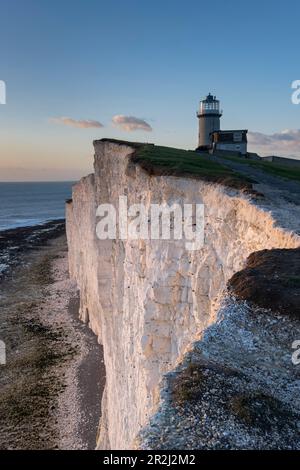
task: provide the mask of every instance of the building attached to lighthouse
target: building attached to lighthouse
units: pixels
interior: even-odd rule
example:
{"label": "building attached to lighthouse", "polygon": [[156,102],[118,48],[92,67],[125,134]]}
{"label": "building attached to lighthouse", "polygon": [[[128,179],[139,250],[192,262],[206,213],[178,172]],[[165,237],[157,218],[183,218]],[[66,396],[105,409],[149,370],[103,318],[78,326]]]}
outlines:
{"label": "building attached to lighthouse", "polygon": [[221,153],[219,152],[241,155],[247,155],[247,130],[232,130],[226,131],[220,130],[220,119],[222,115],[222,111],[220,109],[220,101],[214,96],[209,93],[200,103],[199,111],[196,113],[199,120],[199,127],[198,146],[197,150],[208,151],[212,153],[216,152]]}

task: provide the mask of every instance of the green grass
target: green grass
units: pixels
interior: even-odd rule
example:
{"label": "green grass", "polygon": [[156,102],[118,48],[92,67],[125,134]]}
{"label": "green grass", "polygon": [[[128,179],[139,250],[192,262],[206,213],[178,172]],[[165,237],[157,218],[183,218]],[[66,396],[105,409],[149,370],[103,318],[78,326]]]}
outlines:
{"label": "green grass", "polygon": [[257,168],[266,172],[286,179],[290,179],[300,181],[300,168],[295,166],[296,167],[289,167],[276,163],[265,161],[254,160],[246,159],[240,157],[230,156],[222,156],[222,158],[226,159],[243,164],[248,165],[252,167]]}
{"label": "green grass", "polygon": [[245,189],[252,190],[251,180],[224,166],[212,160],[209,154],[202,153],[202,154],[196,152],[173,148],[169,147],[157,146],[150,144],[138,148],[132,157],[132,161],[143,167],[149,174],[156,175],[164,175],[185,176],[202,179],[218,183],[239,189]]}
{"label": "green grass", "polygon": [[[137,142],[132,142],[105,138],[100,141],[106,141],[122,145],[123,144],[128,145],[136,149],[134,156],[132,158],[133,161],[140,164],[149,174],[171,174],[177,176],[188,176],[202,179],[241,189],[251,189],[251,185],[254,181],[214,161],[208,153],[183,150],[175,148]],[[276,163],[265,161],[252,160],[239,157],[222,155],[222,158],[257,168],[282,178],[300,181],[300,168],[296,167],[289,167]]]}

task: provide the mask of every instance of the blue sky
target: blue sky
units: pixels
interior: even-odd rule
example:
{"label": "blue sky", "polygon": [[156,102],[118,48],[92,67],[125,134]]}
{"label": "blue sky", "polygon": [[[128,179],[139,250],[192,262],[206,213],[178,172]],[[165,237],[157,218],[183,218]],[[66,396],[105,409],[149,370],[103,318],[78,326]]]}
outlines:
{"label": "blue sky", "polygon": [[[210,91],[219,97],[224,113],[221,123],[222,128],[248,128],[253,134],[249,148],[266,154],[271,153],[300,156],[300,107],[291,103],[291,82],[300,78],[299,61],[299,29],[300,3],[296,1],[223,1],[205,2],[201,0],[119,1],[105,2],[101,0],[2,0],[0,6],[0,79],[7,83],[7,105],[0,105],[0,180],[33,179],[75,179],[92,170],[92,139],[107,137],[146,141],[185,148],[195,148],[197,144],[197,123],[196,112],[200,98]],[[149,124],[153,131],[123,129],[112,124],[112,118],[117,115],[132,116]],[[95,128],[73,127],[60,121],[61,116],[75,120],[96,120],[105,126]]]}

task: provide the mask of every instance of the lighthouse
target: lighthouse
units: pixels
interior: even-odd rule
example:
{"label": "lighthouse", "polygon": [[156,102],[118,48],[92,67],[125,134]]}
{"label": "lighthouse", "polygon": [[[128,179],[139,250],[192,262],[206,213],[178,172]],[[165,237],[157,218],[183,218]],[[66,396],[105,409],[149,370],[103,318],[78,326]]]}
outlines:
{"label": "lighthouse", "polygon": [[216,96],[214,96],[209,93],[206,98],[200,101],[200,107],[197,116],[199,120],[199,137],[198,144],[200,148],[210,148],[212,143],[211,136],[212,133],[220,130],[220,117],[222,116],[222,112],[220,110],[220,102],[216,98]]}

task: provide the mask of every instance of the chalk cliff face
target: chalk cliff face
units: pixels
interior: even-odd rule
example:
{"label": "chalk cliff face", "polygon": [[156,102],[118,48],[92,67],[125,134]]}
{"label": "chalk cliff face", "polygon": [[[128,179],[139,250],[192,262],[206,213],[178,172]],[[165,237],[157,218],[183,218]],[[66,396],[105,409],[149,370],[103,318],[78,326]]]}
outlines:
{"label": "chalk cliff face", "polygon": [[[287,227],[281,226],[274,219],[270,207],[262,207],[232,189],[189,178],[168,176],[151,176],[129,161],[134,149],[128,145],[104,141],[95,141],[95,173],[84,178],[73,188],[73,201],[67,204],[67,230],[69,253],[70,274],[77,282],[81,300],[80,313],[82,320],[87,321],[103,345],[106,371],[106,386],[102,404],[102,416],[97,448],[127,449],[133,446],[158,447],[157,440],[153,443],[147,430],[148,422],[160,408],[162,413],[167,413],[166,407],[162,409],[162,388],[166,392],[165,383],[160,382],[165,373],[174,369],[196,345],[206,340],[208,328],[217,326],[220,310],[225,315],[223,303],[226,296],[226,283],[235,273],[243,268],[248,255],[262,249],[300,247],[299,237],[291,228],[298,215],[291,210]],[[96,234],[96,207],[102,203],[110,203],[118,207],[120,195],[127,195],[129,205],[143,202],[148,209],[152,203],[205,203],[205,243],[201,250],[187,251],[184,240],[98,240]],[[290,344],[286,344],[283,354],[288,355]],[[226,337],[223,326],[220,342]],[[156,418],[155,426],[159,427],[160,420]],[[253,329],[249,328],[248,336]]]}

